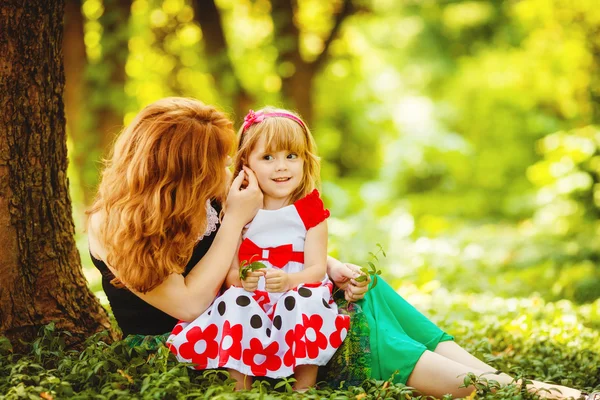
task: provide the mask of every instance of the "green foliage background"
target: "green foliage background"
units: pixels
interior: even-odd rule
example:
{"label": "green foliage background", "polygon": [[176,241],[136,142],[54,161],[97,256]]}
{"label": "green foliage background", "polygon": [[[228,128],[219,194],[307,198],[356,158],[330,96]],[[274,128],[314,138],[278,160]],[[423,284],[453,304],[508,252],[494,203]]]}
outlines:
{"label": "green foliage background", "polygon": [[[331,254],[362,264],[378,242],[390,254],[382,268],[396,286],[413,285],[427,292],[442,287],[451,290],[521,296],[536,292],[549,301],[562,298],[590,303],[600,296],[599,251],[597,241],[600,194],[600,132],[596,126],[599,114],[600,11],[593,1],[430,1],[354,0],[351,12],[342,22],[311,85],[312,128],[323,162],[323,192],[331,212]],[[143,105],[167,95],[192,96],[220,106],[239,122],[243,115],[235,115],[237,94],[242,90],[251,98],[250,107],[295,104],[282,89],[286,79],[320,56],[345,1],[298,0],[293,18],[298,37],[278,35],[282,17],[268,0],[217,0],[227,46],[218,56],[207,56],[207,36],[195,18],[193,4],[183,0],[133,0],[128,24],[115,32],[104,32],[102,23],[119,11],[100,0],[86,0],[83,4],[90,93],[86,115],[92,120],[99,103],[123,110],[123,123],[127,123]],[[101,155],[107,151],[93,138],[69,143],[72,153],[85,151],[88,160],[71,162],[71,187],[79,233],[85,225],[83,191],[95,189]],[[123,37],[127,38],[124,88],[111,86],[108,55]],[[233,75],[217,82],[214,66],[231,61]],[[297,44],[302,60],[298,65],[282,59],[281,55]],[[97,275],[83,256],[93,289],[99,291]],[[85,235],[80,235],[80,250],[86,255]]]}
{"label": "green foliage background", "polygon": [[[117,32],[103,32],[102,20],[115,11],[100,0],[84,0],[87,77],[93,90],[88,97],[87,118],[94,119],[94,104],[106,102],[121,111],[126,124],[143,105],[168,95],[193,96],[230,112],[239,124],[240,92],[251,109],[268,104],[295,107],[285,82],[322,56],[324,60],[310,82],[310,122],[322,159],[323,194],[332,214],[330,221],[330,252],[341,259],[364,265],[380,242],[388,255],[380,264],[384,276],[409,300],[433,315],[468,348],[508,369],[523,364],[523,371],[538,378],[589,387],[598,387],[596,366],[598,315],[600,304],[600,245],[598,240],[600,205],[600,9],[593,0],[472,0],[356,0],[330,44],[328,38],[348,0],[297,0],[293,22],[298,36],[282,35],[279,27],[285,22],[269,0],[216,0],[227,44],[217,55],[210,54],[209,36],[196,21],[192,4],[185,0],[133,0],[128,25]],[[84,228],[85,190],[93,190],[97,182],[100,155],[107,151],[93,138],[68,143],[72,152],[88,154],[86,163],[70,161],[71,187],[82,257],[91,288],[102,298],[98,274],[88,260]],[[111,87],[105,55],[112,42],[123,35],[128,38],[125,88]],[[295,64],[282,56],[297,45],[301,60]],[[231,60],[232,74],[217,77],[216,72]]]}

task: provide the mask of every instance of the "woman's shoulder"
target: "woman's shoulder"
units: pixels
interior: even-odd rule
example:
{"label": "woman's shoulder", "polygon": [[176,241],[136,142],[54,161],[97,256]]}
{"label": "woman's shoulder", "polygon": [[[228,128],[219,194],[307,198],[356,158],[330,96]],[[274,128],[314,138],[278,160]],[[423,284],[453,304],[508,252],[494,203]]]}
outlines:
{"label": "woman's shoulder", "polygon": [[87,228],[88,238],[88,244],[91,255],[95,258],[99,260],[105,260],[105,256],[106,252],[101,242],[100,237],[100,228],[104,222],[104,218],[100,212],[96,212],[89,215]]}

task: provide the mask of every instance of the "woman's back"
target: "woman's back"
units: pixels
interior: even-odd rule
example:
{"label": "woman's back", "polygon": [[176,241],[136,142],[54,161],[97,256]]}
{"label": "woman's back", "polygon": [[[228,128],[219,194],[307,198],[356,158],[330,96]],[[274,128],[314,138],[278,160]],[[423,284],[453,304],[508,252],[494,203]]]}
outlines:
{"label": "woman's back", "polygon": [[[90,256],[94,265],[102,275],[102,287],[108,299],[114,316],[125,337],[130,334],[139,335],[159,335],[169,332],[178,321],[178,320],[146,302],[125,287],[118,287],[110,283],[115,277],[103,259],[106,259],[106,252],[99,242],[95,233],[103,222],[102,215],[98,212],[90,216],[89,239]],[[218,219],[207,226],[207,234],[200,239],[194,248],[192,255],[185,267],[184,277],[196,265],[209,249],[216,235],[218,227]],[[219,205],[214,201],[212,205],[216,216],[220,210]]]}

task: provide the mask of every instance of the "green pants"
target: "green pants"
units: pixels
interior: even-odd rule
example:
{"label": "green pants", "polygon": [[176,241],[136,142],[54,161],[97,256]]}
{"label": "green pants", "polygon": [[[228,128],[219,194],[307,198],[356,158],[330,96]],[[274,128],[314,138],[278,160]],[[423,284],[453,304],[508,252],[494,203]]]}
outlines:
{"label": "green pants", "polygon": [[367,292],[364,299],[359,302],[366,317],[370,332],[371,362],[371,377],[380,380],[387,380],[394,372],[398,371],[394,378],[394,382],[405,384],[422,354],[427,350],[433,351],[440,342],[452,340],[454,338],[444,332],[406,301],[383,280],[379,278],[376,286]]}

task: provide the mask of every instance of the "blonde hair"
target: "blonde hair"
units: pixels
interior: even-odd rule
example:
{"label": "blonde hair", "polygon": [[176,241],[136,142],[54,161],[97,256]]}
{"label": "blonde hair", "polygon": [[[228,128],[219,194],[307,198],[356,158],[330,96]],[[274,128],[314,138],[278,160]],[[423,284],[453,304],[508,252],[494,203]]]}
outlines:
{"label": "blonde hair", "polygon": [[194,245],[207,224],[206,203],[214,199],[223,201],[226,196],[227,177],[225,167],[227,156],[232,153],[235,142],[235,134],[231,120],[222,112],[195,99],[172,97],[159,100],[145,107],[123,131],[116,141],[111,154],[105,163],[96,199],[87,215],[102,211],[105,217],[98,233],[99,240],[107,252],[107,263],[118,271],[119,278],[112,281],[119,286],[119,280],[134,290],[145,293],[159,285],[172,273],[182,273],[193,252]]}
{"label": "blonde hair", "polygon": [[[313,137],[305,122],[301,124],[293,119],[279,114],[290,114],[302,120],[297,114],[288,110],[271,107],[266,107],[254,113],[258,115],[263,114],[265,118],[260,122],[255,122],[244,130],[244,125],[238,132],[238,149],[234,163],[235,167],[234,176],[239,173],[244,165],[248,166],[248,158],[261,137],[265,137],[265,147],[267,151],[277,151],[288,150],[298,154],[304,160],[303,175],[300,185],[291,195],[290,204],[304,197],[320,185],[320,165],[319,158],[316,154],[316,145]],[[279,115],[269,116],[270,112]]]}

